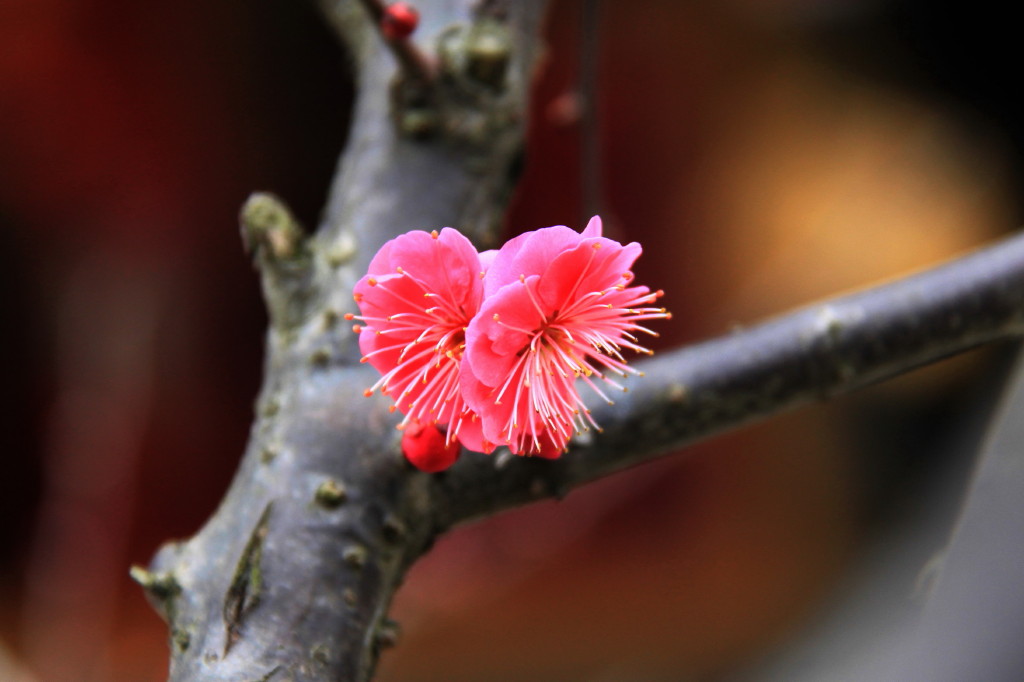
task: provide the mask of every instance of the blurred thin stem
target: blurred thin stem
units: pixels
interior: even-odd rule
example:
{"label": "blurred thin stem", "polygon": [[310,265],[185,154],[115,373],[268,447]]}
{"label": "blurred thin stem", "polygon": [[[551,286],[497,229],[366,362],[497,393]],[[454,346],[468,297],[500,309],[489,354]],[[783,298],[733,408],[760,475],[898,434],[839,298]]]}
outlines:
{"label": "blurred thin stem", "polygon": [[583,0],[582,31],[580,50],[580,81],[579,88],[581,139],[581,178],[582,214],[580,224],[585,224],[589,218],[602,212],[602,158],[598,101],[600,26],[602,11],[602,0]]}

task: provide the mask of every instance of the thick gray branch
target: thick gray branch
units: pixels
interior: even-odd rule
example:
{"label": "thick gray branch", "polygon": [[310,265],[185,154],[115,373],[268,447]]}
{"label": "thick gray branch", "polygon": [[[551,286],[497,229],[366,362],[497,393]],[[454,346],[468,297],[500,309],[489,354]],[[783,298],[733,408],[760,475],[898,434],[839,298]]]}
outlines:
{"label": "thick gray branch", "polygon": [[444,493],[443,525],[447,526],[539,498],[560,495],[574,487],[664,453],[695,440],[812,401],[844,393],[999,338],[1020,335],[1024,329],[1024,235],[1017,234],[996,245],[927,272],[848,296],[824,302],[730,335],[683,348],[637,365],[647,374],[631,383],[630,393],[616,397],[616,404],[593,410],[605,433],[584,435],[565,457],[553,462],[526,459],[464,457],[441,482]]}
{"label": "thick gray branch", "polygon": [[483,241],[494,237],[515,179],[509,173],[522,144],[528,86],[538,52],[542,0],[506,3],[441,0],[417,2],[424,20],[415,36],[423,51],[437,58],[436,80],[425,84],[402,74],[357,0],[322,3],[349,42],[357,65],[359,90],[349,138],[319,231],[307,238],[279,200],[268,195],[254,195],[242,212],[243,234],[255,256],[271,316],[264,381],[250,441],[231,488],[217,511],[195,538],[163,547],[149,568],[132,571],[172,630],[170,679],[236,681],[367,680],[372,674],[381,648],[394,643],[397,629],[386,618],[390,598],[410,565],[436,537],[430,476],[410,469],[399,452],[395,421],[382,400],[366,400],[362,390],[374,382],[369,366],[358,364],[355,334],[340,319],[353,306],[350,289],[382,242],[406,230],[453,225]]}

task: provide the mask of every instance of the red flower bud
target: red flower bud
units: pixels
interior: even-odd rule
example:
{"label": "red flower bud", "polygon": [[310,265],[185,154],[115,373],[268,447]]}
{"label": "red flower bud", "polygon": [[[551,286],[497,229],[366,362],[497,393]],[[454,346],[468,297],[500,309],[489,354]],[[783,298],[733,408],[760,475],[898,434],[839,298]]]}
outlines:
{"label": "red flower bud", "polygon": [[406,459],[419,470],[430,473],[446,470],[458,459],[461,447],[458,441],[454,439],[446,444],[446,435],[440,431],[436,425],[429,423],[411,422],[404,428],[401,446]]}
{"label": "red flower bud", "polygon": [[418,25],[419,13],[411,4],[403,2],[395,2],[386,8],[381,23],[381,29],[384,36],[392,41],[406,38],[412,34]]}

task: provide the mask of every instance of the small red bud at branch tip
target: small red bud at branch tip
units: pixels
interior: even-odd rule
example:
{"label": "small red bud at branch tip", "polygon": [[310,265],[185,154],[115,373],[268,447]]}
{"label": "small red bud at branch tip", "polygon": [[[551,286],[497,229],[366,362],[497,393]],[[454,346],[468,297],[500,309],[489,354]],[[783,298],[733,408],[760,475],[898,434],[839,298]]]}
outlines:
{"label": "small red bud at branch tip", "polygon": [[413,33],[418,25],[419,19],[419,12],[411,4],[403,2],[395,2],[385,9],[381,22],[381,31],[388,40],[395,41],[405,39]]}

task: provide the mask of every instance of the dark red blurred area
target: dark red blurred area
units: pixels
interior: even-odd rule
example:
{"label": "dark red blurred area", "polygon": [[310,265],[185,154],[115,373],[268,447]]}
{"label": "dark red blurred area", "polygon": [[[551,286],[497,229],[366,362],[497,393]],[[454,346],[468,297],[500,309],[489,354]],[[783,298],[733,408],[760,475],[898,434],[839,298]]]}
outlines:
{"label": "dark red blurred area", "polygon": [[315,222],[344,134],[351,92],[344,57],[311,6],[292,7],[285,3],[150,3],[12,0],[0,5],[0,213],[3,225],[3,299],[10,370],[5,395],[5,474],[1,479],[3,512],[0,599],[4,647],[39,679],[162,679],[166,666],[163,627],[126,576],[130,563],[145,563],[161,541],[194,533],[224,491],[243,446],[260,372],[264,316],[252,271],[239,246],[236,213],[249,191],[270,188],[285,194],[304,221]]}
{"label": "dark red blurred area", "polygon": [[[127,575],[131,563],[145,564],[161,542],[194,533],[212,513],[243,450],[259,380],[265,319],[257,282],[238,240],[236,212],[249,191],[270,190],[284,197],[307,225],[315,225],[346,130],[352,87],[344,55],[310,4],[282,0],[160,3],[84,0],[7,0],[0,8],[0,305],[8,322],[0,341],[6,362],[0,499],[0,680],[159,680],[166,675],[166,630]],[[612,236],[642,242],[639,281],[664,290],[674,319],[660,326],[659,349],[720,333],[784,309],[947,258],[1019,223],[1021,113],[999,80],[1009,56],[979,20],[915,2],[602,2],[597,63],[598,187],[584,187],[580,103],[582,1],[554,1],[546,33],[550,46],[536,89],[523,181],[508,218],[510,232],[561,223],[581,227],[594,192]],[[417,566],[394,606],[404,641],[381,662],[384,680],[664,680],[720,678],[787,640],[823,604],[877,523],[927,476],[917,457],[952,428],[986,359],[970,357],[830,405],[780,418],[574,492],[566,500],[527,508],[454,532]],[[986,46],[967,55],[956,51],[973,40]],[[862,415],[888,414],[882,427]]]}

